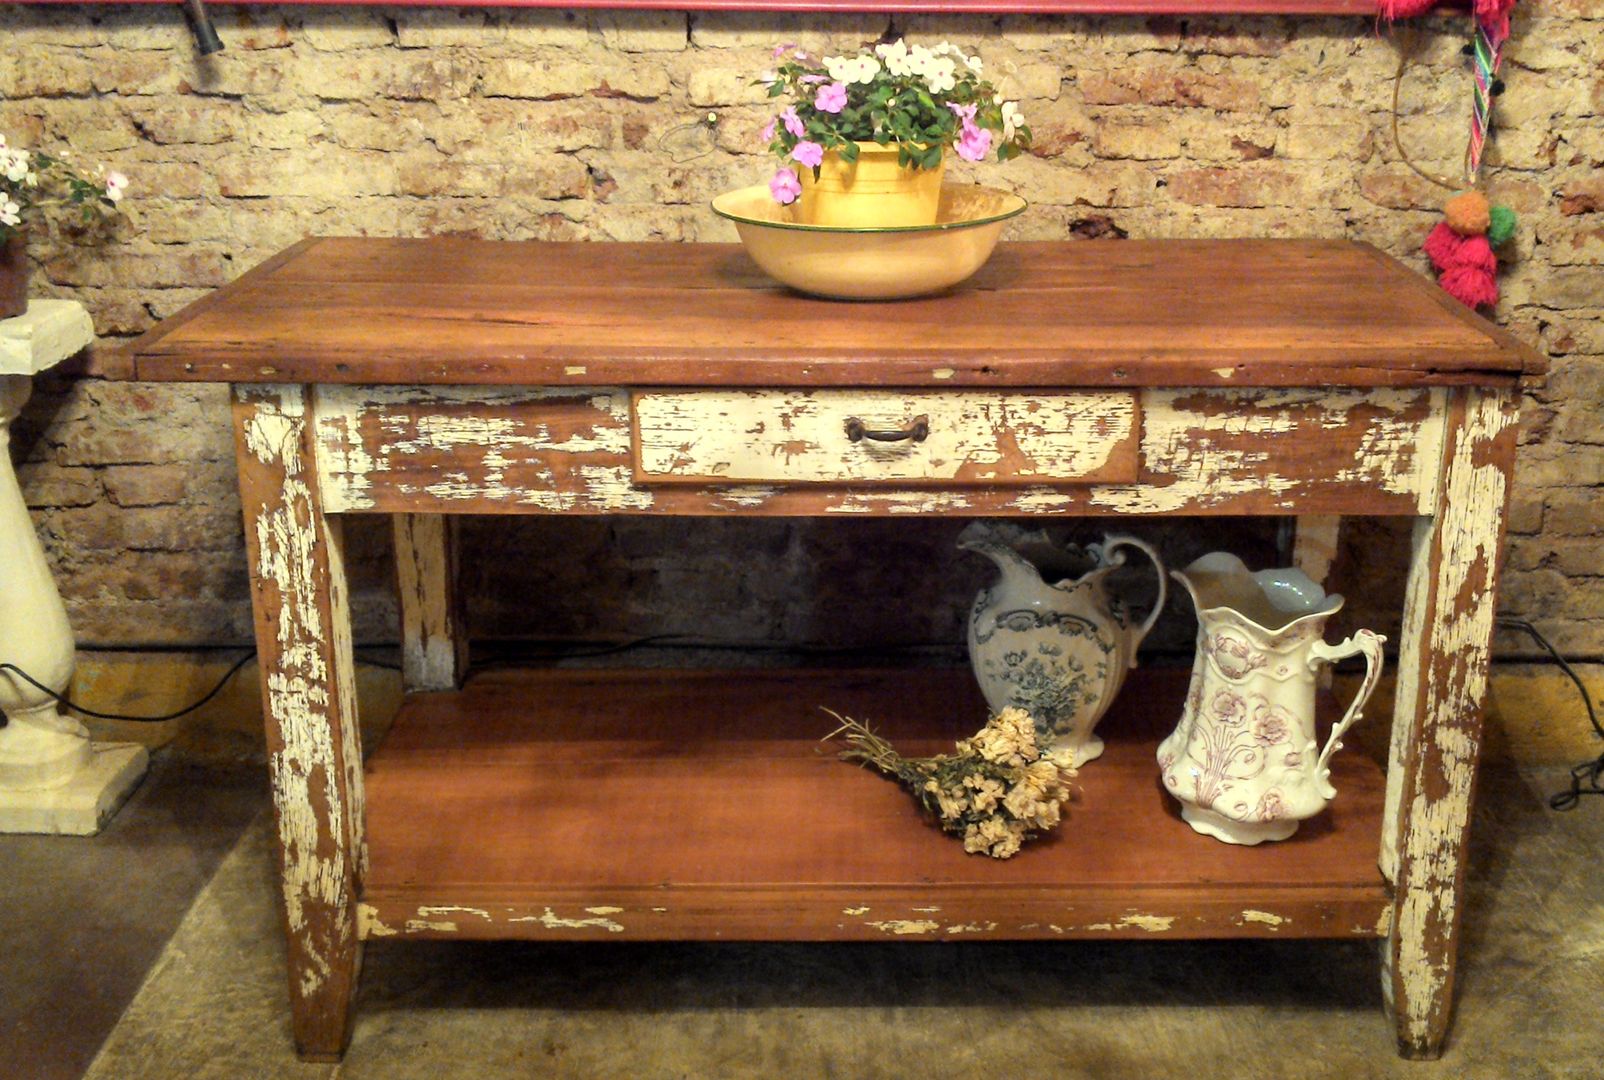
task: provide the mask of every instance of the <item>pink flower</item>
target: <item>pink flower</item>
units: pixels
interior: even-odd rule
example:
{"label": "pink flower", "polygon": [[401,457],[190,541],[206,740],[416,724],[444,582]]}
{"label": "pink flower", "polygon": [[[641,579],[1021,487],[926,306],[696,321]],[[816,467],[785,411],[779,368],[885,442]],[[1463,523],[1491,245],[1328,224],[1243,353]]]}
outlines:
{"label": "pink flower", "polygon": [[1254,725],[1253,738],[1259,744],[1267,746],[1285,742],[1287,737],[1287,729],[1285,724],[1279,719],[1272,716],[1259,719]]}
{"label": "pink flower", "polygon": [[815,74],[800,76],[799,83],[806,85],[815,85],[825,83],[830,81],[828,76]]}
{"label": "pink flower", "polygon": [[794,137],[801,138],[805,133],[805,128],[794,106],[788,108],[780,115],[780,119],[787,131]]}
{"label": "pink flower", "polygon": [[1289,725],[1290,715],[1281,706],[1261,706],[1255,709],[1253,728],[1253,739],[1261,745],[1268,746],[1286,742],[1289,736]]}
{"label": "pink flower", "polygon": [[820,87],[815,98],[814,107],[821,112],[836,114],[841,112],[847,103],[847,88],[843,83],[834,82]]}
{"label": "pink flower", "polygon": [[1227,690],[1219,690],[1210,701],[1210,708],[1214,715],[1221,723],[1232,726],[1239,724],[1247,718],[1247,704],[1239,695]]}
{"label": "pink flower", "polygon": [[973,121],[977,112],[977,105],[973,104],[963,105],[956,103],[948,102],[948,108],[954,112],[960,119],[968,121]]}
{"label": "pink flower", "polygon": [[760,132],[759,137],[761,142],[765,144],[771,143],[775,137],[778,120],[772,117],[766,126]]}
{"label": "pink flower", "polygon": [[817,167],[821,165],[823,156],[823,147],[818,143],[808,140],[804,140],[797,143],[791,154],[792,159],[808,167]]}
{"label": "pink flower", "polygon": [[1273,788],[1264,792],[1253,814],[1261,821],[1274,821],[1287,815],[1288,809],[1281,792]]}
{"label": "pink flower", "polygon": [[786,168],[778,169],[769,182],[771,194],[775,201],[783,205],[789,205],[799,197],[801,192],[801,186],[797,176],[793,170]]}
{"label": "pink flower", "polygon": [[774,46],[771,55],[773,59],[778,59],[786,53],[796,48],[796,43],[785,43]]}
{"label": "pink flower", "polygon": [[971,120],[965,119],[960,139],[956,145],[956,150],[960,158],[973,162],[982,160],[990,149],[992,138],[991,131],[976,126]]}

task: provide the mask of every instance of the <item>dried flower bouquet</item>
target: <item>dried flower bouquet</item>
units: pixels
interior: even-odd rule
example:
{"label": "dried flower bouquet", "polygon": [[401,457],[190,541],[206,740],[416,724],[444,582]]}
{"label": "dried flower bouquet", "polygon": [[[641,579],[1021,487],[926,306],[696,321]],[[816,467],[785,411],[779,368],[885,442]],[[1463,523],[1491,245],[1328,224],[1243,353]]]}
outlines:
{"label": "dried flower bouquet", "polygon": [[1024,710],[1009,707],[995,716],[975,735],[956,744],[956,753],[924,758],[906,758],[864,724],[826,709],[841,725],[824,739],[842,736],[849,747],[838,756],[899,780],[946,833],[962,837],[965,851],[1005,859],[1017,853],[1025,841],[1058,825],[1076,773],[1071,753],[1064,750],[1043,750],[1038,743],[1034,722]]}

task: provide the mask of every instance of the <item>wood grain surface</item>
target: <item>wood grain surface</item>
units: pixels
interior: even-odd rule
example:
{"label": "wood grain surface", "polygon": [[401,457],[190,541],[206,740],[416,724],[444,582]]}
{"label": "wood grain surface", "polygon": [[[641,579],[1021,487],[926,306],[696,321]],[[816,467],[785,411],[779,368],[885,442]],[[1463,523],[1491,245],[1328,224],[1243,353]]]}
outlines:
{"label": "wood grain surface", "polygon": [[1383,932],[1388,893],[1376,865],[1383,781],[1378,765],[1350,753],[1336,758],[1334,807],[1285,842],[1246,849],[1193,833],[1157,781],[1157,736],[1178,718],[1186,672],[1137,672],[1103,725],[1109,752],[1080,773],[1081,790],[1060,830],[1005,862],[972,856],[922,818],[913,801],[891,781],[841,762],[817,740],[834,725],[822,705],[868,721],[910,754],[945,751],[983,722],[987,711],[968,671],[674,672],[635,670],[483,673],[459,693],[413,695],[368,766],[369,869],[362,900],[363,934],[494,937],[754,939],[1167,936],[1374,936]]}
{"label": "wood grain surface", "polygon": [[736,245],[506,242],[453,239],[329,238],[305,242],[155,328],[129,346],[138,378],[145,380],[413,384],[824,386],[1405,386],[1455,384],[1510,385],[1543,372],[1541,356],[1478,317],[1443,306],[1435,284],[1361,244],[1327,240],[1196,240],[1004,243],[979,275],[945,295],[890,304],[845,303],[804,297],[768,280]]}

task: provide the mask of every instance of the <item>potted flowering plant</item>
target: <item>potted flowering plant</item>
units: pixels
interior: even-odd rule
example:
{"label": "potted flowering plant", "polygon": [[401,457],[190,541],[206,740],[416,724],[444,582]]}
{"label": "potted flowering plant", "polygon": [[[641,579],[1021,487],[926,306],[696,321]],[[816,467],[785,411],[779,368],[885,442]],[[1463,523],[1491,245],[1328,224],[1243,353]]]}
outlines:
{"label": "potted flowering plant", "polygon": [[896,40],[851,57],[814,58],[788,44],[773,50],[780,67],[760,79],[771,99],[786,99],[786,107],[764,127],[761,138],[783,163],[768,184],[775,200],[785,205],[800,200],[803,221],[813,224],[853,227],[928,225],[935,222],[949,147],[963,160],[980,161],[993,151],[1001,162],[1017,155],[1030,143],[1030,134],[1016,102],[1008,101],[982,75],[982,61],[945,42],[930,49]]}
{"label": "potted flowering plant", "polygon": [[92,224],[115,211],[129,180],[119,172],[86,175],[62,158],[8,146],[5,136],[0,133],[0,319],[20,315],[27,310],[29,264],[26,253],[26,229],[32,217],[48,207],[64,207],[84,225]]}

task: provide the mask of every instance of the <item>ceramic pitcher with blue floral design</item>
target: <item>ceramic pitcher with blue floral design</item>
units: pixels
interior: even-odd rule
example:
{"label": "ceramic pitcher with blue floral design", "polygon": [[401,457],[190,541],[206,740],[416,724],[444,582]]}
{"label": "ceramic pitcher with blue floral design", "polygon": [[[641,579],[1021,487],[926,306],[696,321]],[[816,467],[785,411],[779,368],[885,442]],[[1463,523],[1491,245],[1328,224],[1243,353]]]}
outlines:
{"label": "ceramic pitcher with blue floral design", "polygon": [[[1156,550],[1134,537],[1108,535],[1101,544],[1055,545],[1042,530],[1028,532],[1014,525],[975,523],[964,530],[958,547],[989,557],[1001,573],[995,583],[978,594],[968,623],[968,650],[973,670],[992,711],[1019,706],[1033,717],[1040,736],[1056,748],[1072,750],[1077,766],[1102,755],[1105,743],[1093,731],[1136,664],[1137,649],[1161,613],[1166,597],[1165,571]],[[1131,618],[1125,598],[1110,590],[1108,576],[1125,562],[1126,547],[1145,553],[1157,570],[1157,598],[1151,613],[1140,624]]]}
{"label": "ceramic pitcher with blue floral design", "polygon": [[[1192,596],[1199,620],[1196,657],[1181,722],[1157,749],[1163,784],[1182,805],[1182,817],[1197,831],[1229,843],[1249,845],[1291,837],[1302,821],[1322,811],[1337,792],[1330,782],[1329,762],[1376,687],[1381,670],[1383,637],[1365,629],[1334,646],[1323,641],[1325,625],[1344,603],[1297,569],[1275,569],[1251,573],[1236,556],[1216,551],[1173,573]],[[1316,681],[1319,666],[1358,654],[1366,658],[1366,676],[1345,715],[1333,727],[1322,749],[1316,739]]]}

